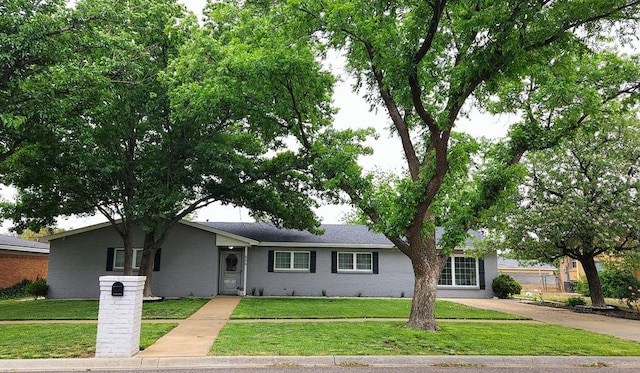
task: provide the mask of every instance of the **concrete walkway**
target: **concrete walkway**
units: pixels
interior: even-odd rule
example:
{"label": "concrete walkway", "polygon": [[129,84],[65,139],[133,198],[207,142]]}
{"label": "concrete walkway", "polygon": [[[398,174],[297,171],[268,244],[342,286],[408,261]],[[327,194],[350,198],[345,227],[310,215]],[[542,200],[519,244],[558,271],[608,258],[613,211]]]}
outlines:
{"label": "concrete walkway", "polygon": [[144,358],[151,357],[203,357],[207,355],[212,345],[220,330],[229,319],[230,315],[241,299],[241,297],[223,296],[218,296],[212,299],[191,316],[187,319],[179,322],[178,326],[162,337],[155,343],[139,353],[135,356]]}
{"label": "concrete walkway", "polygon": [[640,321],[610,317],[594,314],[579,313],[566,309],[541,306],[518,300],[510,299],[460,299],[452,298],[447,300],[478,308],[503,312],[532,318],[533,320],[545,323],[557,324],[565,326],[613,336],[629,340],[640,342]]}

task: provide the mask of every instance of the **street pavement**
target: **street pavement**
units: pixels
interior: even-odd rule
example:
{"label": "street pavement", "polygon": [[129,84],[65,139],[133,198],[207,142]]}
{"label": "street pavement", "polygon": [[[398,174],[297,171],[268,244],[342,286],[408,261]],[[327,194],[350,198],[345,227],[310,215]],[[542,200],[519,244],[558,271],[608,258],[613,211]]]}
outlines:
{"label": "street pavement", "polygon": [[406,369],[411,368],[454,368],[478,370],[491,369],[526,369],[533,371],[584,370],[608,368],[639,371],[640,367],[640,357],[595,357],[573,356],[552,357],[546,356],[305,356],[223,357],[212,357],[170,358],[141,358],[137,357],[122,359],[117,358],[6,360],[0,360],[0,372],[37,372],[114,371],[172,371],[179,369],[190,371],[213,369],[224,370],[231,369],[284,370],[288,371],[305,368],[361,368],[359,369],[372,368]]}

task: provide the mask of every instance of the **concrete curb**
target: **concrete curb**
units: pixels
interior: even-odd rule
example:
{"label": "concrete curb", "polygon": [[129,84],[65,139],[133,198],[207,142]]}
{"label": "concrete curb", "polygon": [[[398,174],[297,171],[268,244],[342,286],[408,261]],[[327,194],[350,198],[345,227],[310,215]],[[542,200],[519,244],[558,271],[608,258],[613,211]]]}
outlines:
{"label": "concrete curb", "polygon": [[124,359],[116,358],[59,359],[7,360],[0,360],[0,372],[61,371],[82,371],[102,369],[150,370],[157,368],[227,368],[306,367],[341,366],[350,367],[396,367],[409,366],[478,367],[509,368],[518,367],[541,368],[564,367],[569,368],[592,367],[629,368],[640,368],[640,357],[605,357],[583,356],[303,356],[264,356],[260,357],[240,356],[217,356],[219,357],[131,358]]}

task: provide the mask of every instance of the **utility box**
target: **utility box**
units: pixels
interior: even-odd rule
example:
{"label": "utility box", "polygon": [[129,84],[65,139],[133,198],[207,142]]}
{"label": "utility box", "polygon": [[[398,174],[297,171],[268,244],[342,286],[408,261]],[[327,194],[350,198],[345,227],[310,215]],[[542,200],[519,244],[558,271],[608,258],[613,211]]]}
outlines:
{"label": "utility box", "polygon": [[144,285],[146,280],[146,276],[100,276],[100,295],[97,336],[96,341],[96,357],[100,358],[113,357],[130,357],[139,352],[141,319]]}

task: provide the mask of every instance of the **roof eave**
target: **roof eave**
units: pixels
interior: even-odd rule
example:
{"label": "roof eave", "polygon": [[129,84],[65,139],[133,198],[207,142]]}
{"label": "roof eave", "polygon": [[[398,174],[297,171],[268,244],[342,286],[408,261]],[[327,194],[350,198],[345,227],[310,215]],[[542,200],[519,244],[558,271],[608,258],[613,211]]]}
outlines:
{"label": "roof eave", "polygon": [[339,248],[362,249],[392,249],[396,247],[391,244],[359,244],[337,243],[312,243],[304,242],[306,243],[290,242],[260,242],[254,246],[265,247],[288,247],[311,248]]}
{"label": "roof eave", "polygon": [[[55,240],[66,237],[83,233],[89,232],[95,230],[100,229],[111,226],[111,222],[105,222],[96,224],[81,228],[75,229],[54,234],[42,237],[45,241],[49,242]],[[119,220],[115,223],[119,224],[123,221]]]}
{"label": "roof eave", "polygon": [[49,254],[49,249],[47,248],[40,248],[26,247],[7,245],[0,245],[0,250],[10,251],[15,252],[26,253],[45,254]]}

